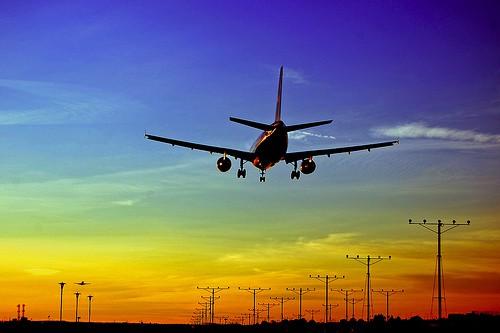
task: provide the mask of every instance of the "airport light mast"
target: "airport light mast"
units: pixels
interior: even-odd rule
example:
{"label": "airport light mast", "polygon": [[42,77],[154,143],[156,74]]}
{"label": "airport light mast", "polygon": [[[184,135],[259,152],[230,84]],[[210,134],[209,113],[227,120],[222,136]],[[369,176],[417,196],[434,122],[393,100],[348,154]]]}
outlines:
{"label": "airport light mast", "polygon": [[287,291],[290,291],[298,295],[299,297],[299,313],[298,318],[299,320],[302,319],[302,296],[307,293],[313,291],[315,291],[315,288],[310,289],[310,288],[303,289],[302,287],[298,289],[294,288],[286,288]]}
{"label": "airport light mast", "polygon": [[270,322],[270,307],[272,306],[279,305],[279,303],[273,303],[267,302],[269,303],[258,303],[258,305],[262,305],[267,307],[267,322]]}
{"label": "airport light mast", "polygon": [[372,289],[372,292],[374,292],[382,294],[386,296],[386,321],[390,320],[389,319],[389,297],[395,294],[399,293],[403,293],[404,291],[403,289],[397,290],[392,289],[390,290],[383,290],[385,289],[376,290]]}
{"label": "airport light mast", "polygon": [[284,303],[295,299],[295,297],[285,297],[281,296],[283,297],[270,297],[270,299],[277,300],[280,302],[281,307],[281,321],[285,320],[284,319]]}
{"label": "airport light mast", "polygon": [[91,320],[91,308],[92,300],[94,296],[90,295],[86,296],[88,297],[88,321],[90,324]]}
{"label": "airport light mast", "polygon": [[256,315],[256,296],[257,294],[262,292],[271,290],[271,288],[247,288],[243,288],[239,287],[238,289],[244,291],[246,291],[252,294],[253,294],[253,323],[255,326],[257,318]]}
{"label": "airport light mast", "polygon": [[209,292],[211,295],[211,304],[210,323],[212,324],[214,323],[215,313],[215,294],[221,292],[221,291],[229,289],[229,287],[197,287],[197,289],[203,290]]}
{"label": "airport light mast", "polygon": [[66,283],[65,282],[61,282],[57,284],[61,285],[60,286],[60,306],[59,313],[60,321],[62,321],[63,297],[63,289]]}
{"label": "airport light mast", "polygon": [[[438,284],[438,319],[441,320],[442,318],[442,302],[443,298],[442,293],[442,283],[444,279],[442,276],[442,266],[441,243],[441,235],[446,232],[451,230],[459,226],[466,226],[470,225],[470,219],[465,223],[458,223],[454,220],[450,223],[446,223],[439,220],[436,222],[429,222],[425,219],[421,222],[413,222],[412,219],[409,219],[409,224],[414,224],[419,225],[432,232],[437,234],[437,262]],[[433,227],[436,226],[437,226],[436,231]],[[432,296],[434,300],[434,293]],[[429,226],[434,226],[432,227],[427,227]],[[444,226],[444,230],[442,229]]]}
{"label": "airport light mast", "polygon": [[344,295],[345,307],[345,319],[346,321],[349,319],[348,316],[348,304],[349,296],[357,292],[361,292],[364,290],[362,289],[331,289],[331,291],[335,291]]}
{"label": "airport light mast", "polygon": [[359,254],[355,257],[347,255],[346,256],[347,259],[351,259],[359,262],[367,267],[367,278],[366,282],[367,288],[366,287],[367,301],[367,322],[369,322],[371,318],[370,316],[371,296],[371,283],[370,270],[370,266],[384,260],[390,260],[392,256],[384,257],[379,256],[374,258],[369,255],[365,257],[359,257]]}
{"label": "airport light mast", "polygon": [[74,293],[76,297],[76,303],[75,318],[75,322],[79,322],[78,310],[79,304],[79,297],[81,294],[81,293],[77,291],[78,292]]}
{"label": "airport light mast", "polygon": [[[335,275],[332,277],[328,275],[322,276],[319,275],[315,276],[309,275],[310,278],[316,279],[325,284],[325,307],[328,308],[329,283],[331,279],[332,282],[339,279],[343,279],[346,277],[344,276],[338,276],[338,277]],[[328,321],[328,311],[325,311],[325,323],[329,322]]]}

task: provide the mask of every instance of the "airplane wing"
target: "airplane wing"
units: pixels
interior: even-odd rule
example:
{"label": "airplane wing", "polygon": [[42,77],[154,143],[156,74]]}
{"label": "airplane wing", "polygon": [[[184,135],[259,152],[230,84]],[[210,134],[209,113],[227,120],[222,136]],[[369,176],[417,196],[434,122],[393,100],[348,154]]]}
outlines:
{"label": "airplane wing", "polygon": [[254,153],[227,148],[207,145],[178,140],[146,134],[145,133],[145,138],[151,140],[169,144],[173,146],[179,146],[188,148],[193,149],[205,151],[212,153],[217,153],[224,154],[247,161],[253,161],[254,157],[255,157]]}
{"label": "airplane wing", "polygon": [[286,153],[284,158],[287,164],[296,161],[306,159],[315,156],[327,155],[329,157],[334,154],[344,153],[348,153],[356,151],[366,150],[370,151],[371,149],[391,146],[395,144],[399,144],[399,140],[391,141],[371,144],[352,146],[326,149],[314,150]]}

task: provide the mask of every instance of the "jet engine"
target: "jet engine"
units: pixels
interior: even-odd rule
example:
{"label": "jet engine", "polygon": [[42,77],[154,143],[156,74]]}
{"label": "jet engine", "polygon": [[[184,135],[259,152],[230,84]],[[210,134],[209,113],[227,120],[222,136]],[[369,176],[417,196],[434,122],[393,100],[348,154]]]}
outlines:
{"label": "jet engine", "polygon": [[316,166],[315,162],[311,159],[305,159],[301,162],[300,171],[304,174],[310,174],[314,172],[316,167]]}
{"label": "jet engine", "polygon": [[223,156],[217,160],[217,167],[219,171],[223,172],[227,172],[231,167],[231,162],[229,158],[225,156]]}

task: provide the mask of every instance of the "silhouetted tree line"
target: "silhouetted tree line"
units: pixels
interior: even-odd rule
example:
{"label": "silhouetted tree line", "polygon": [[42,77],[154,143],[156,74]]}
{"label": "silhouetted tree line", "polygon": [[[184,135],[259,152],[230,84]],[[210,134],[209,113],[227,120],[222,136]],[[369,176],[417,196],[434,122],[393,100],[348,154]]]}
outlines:
{"label": "silhouetted tree line", "polygon": [[473,314],[451,315],[446,319],[440,321],[436,320],[424,320],[417,316],[409,319],[391,318],[386,321],[383,315],[377,315],[368,323],[363,320],[342,320],[338,322],[325,324],[312,321],[300,320],[286,320],[282,322],[263,322],[257,325],[240,325],[236,324],[218,325],[151,324],[111,323],[83,323],[48,321],[18,321],[0,322],[0,332],[41,333],[85,333],[89,332],[96,333],[217,333],[316,333],[361,333],[365,332],[412,333],[432,332],[448,333],[498,332],[500,327],[500,315]]}

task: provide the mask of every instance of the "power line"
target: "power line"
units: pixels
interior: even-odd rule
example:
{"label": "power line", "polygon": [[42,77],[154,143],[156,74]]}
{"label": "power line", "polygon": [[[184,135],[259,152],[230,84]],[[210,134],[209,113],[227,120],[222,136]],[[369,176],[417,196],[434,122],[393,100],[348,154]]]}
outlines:
{"label": "power line", "polygon": [[[379,256],[374,258],[373,258],[369,255],[365,257],[359,257],[359,254],[355,257],[347,255],[346,254],[346,258],[349,259],[355,260],[364,265],[367,267],[366,287],[367,305],[367,322],[371,321],[370,320],[371,292],[371,283],[370,270],[370,266],[384,260],[390,260],[392,256],[384,257]],[[364,261],[362,260],[366,260],[366,262]]]}
{"label": "power line", "polygon": [[[330,280],[335,281],[339,279],[343,279],[346,277],[344,276],[340,276],[338,277],[335,275],[332,277],[328,275],[322,276],[319,275],[315,276],[309,275],[310,278],[316,279],[324,283],[325,285],[325,306],[328,307],[328,306],[329,284]],[[328,311],[325,311],[325,323],[329,322],[328,321]]]}
{"label": "power line", "polygon": [[315,291],[315,288],[311,289],[309,288],[303,289],[302,287],[298,289],[294,288],[286,288],[287,291],[290,291],[298,295],[299,295],[299,313],[298,318],[299,320],[302,319],[302,296],[307,293],[313,291]]}
{"label": "power line", "polygon": [[[409,218],[409,224],[414,224],[419,225],[432,232],[437,234],[437,263],[438,285],[438,319],[442,319],[442,298],[443,300],[442,291],[442,283],[444,282],[444,278],[442,276],[442,267],[441,244],[441,234],[451,230],[459,226],[466,226],[470,225],[470,219],[465,223],[458,223],[454,220],[450,223],[446,223],[439,220],[436,222],[427,222],[425,219],[421,222],[414,222]],[[437,226],[437,231],[433,228],[427,226]],[[441,227],[445,227],[444,231]],[[434,300],[434,293],[432,296]],[[431,312],[432,310],[432,304],[431,306]]]}
{"label": "power line", "polygon": [[244,291],[246,291],[252,294],[253,294],[253,323],[254,325],[258,322],[255,321],[257,320],[256,315],[256,295],[264,291],[268,291],[272,289],[270,288],[247,288],[243,288],[239,287],[238,289]]}
{"label": "power line", "polygon": [[385,289],[376,290],[372,289],[372,292],[374,292],[382,294],[386,296],[386,320],[389,320],[389,297],[395,294],[399,293],[403,293],[404,291],[403,289],[397,290],[392,289],[390,290],[383,290]]}
{"label": "power line", "polygon": [[229,287],[197,287],[197,289],[203,290],[208,292],[211,293],[211,303],[210,310],[211,308],[210,317],[210,323],[212,324],[214,323],[215,313],[215,294],[221,292],[221,291],[229,289]]}

